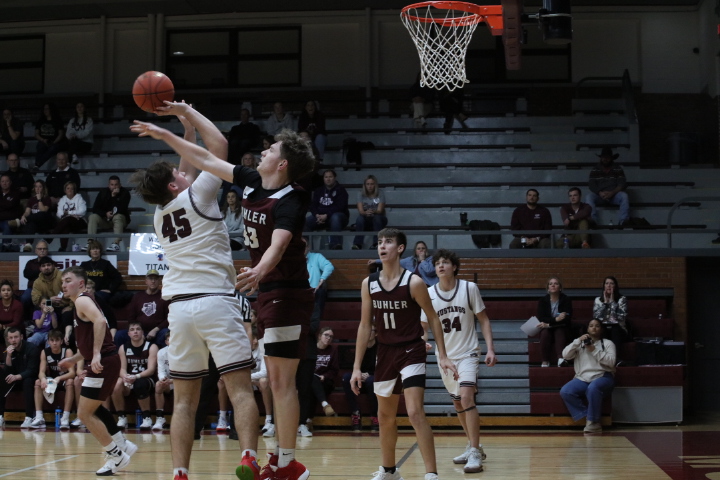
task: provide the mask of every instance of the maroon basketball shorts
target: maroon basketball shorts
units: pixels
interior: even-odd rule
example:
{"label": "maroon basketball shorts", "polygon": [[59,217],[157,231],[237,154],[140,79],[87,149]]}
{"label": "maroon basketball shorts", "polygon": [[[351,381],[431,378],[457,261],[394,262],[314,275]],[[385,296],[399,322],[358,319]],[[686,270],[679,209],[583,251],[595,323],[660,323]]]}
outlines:
{"label": "maroon basketball shorts", "polygon": [[111,395],[119,377],[121,367],[119,354],[115,353],[101,359],[101,363],[103,370],[98,374],[94,373],[91,368],[91,360],[85,360],[85,366],[86,376],[82,383],[81,392],[81,396],[91,399],[104,401]]}
{"label": "maroon basketball shorts", "polygon": [[394,346],[379,344],[377,352],[377,361],[374,380],[374,391],[377,395],[385,397],[401,393],[403,388],[418,387],[425,388],[426,370],[426,356],[425,343],[421,338],[417,341],[399,346]]}
{"label": "maroon basketball shorts", "polygon": [[296,288],[281,288],[259,293],[257,310],[258,314],[258,326],[259,338],[264,338],[265,355],[275,357],[294,359],[304,358],[312,313],[314,308],[314,294],[312,289]]}

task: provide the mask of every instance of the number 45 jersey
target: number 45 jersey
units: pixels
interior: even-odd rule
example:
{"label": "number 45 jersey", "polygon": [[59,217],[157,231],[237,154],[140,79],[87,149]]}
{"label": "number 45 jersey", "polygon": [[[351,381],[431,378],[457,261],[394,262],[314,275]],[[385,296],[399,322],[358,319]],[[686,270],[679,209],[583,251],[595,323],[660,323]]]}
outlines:
{"label": "number 45 jersey", "polygon": [[220,178],[203,171],[189,188],[180,193],[175,199],[161,207],[157,205],[154,217],[154,227],[160,243],[163,247],[169,270],[163,277],[162,299],[169,300],[176,295],[201,294],[234,294],[235,273],[227,229],[217,202],[217,193],[222,182]]}
{"label": "number 45 jersey", "polygon": [[[476,314],[480,313],[485,307],[477,285],[464,280],[456,279],[456,285],[454,291],[446,292],[440,289],[438,284],[428,288],[428,292],[434,308],[441,322],[444,334],[445,346],[448,358],[452,360],[457,360],[473,354],[480,354],[478,335],[475,329]],[[421,321],[428,322],[427,318],[423,312]]]}

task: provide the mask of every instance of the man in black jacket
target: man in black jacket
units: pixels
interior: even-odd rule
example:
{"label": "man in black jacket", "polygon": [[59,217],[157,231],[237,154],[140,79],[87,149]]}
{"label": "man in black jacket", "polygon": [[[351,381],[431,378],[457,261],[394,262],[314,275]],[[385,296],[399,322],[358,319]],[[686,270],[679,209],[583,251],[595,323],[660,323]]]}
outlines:
{"label": "man in black jacket", "polygon": [[39,351],[35,345],[23,341],[23,333],[17,327],[11,327],[5,330],[6,349],[2,357],[3,362],[0,366],[0,427],[4,426],[4,417],[6,396],[9,391],[23,391],[26,414],[25,420],[20,427],[30,427],[34,413],[34,385],[38,376],[39,366]]}
{"label": "man in black jacket", "polygon": [[114,175],[109,178],[108,188],[99,192],[95,200],[92,211],[88,219],[88,236],[96,235],[98,228],[112,228],[114,233],[119,236],[114,239],[112,244],[105,250],[109,252],[116,252],[120,251],[120,246],[121,236],[130,220],[129,205],[131,198],[130,192],[121,185],[119,177]]}
{"label": "man in black jacket", "polygon": [[68,154],[65,152],[58,152],[56,155],[56,161],[57,169],[51,172],[47,175],[46,182],[47,189],[53,205],[53,209],[56,207],[60,199],[65,195],[64,189],[66,182],[71,182],[75,183],[79,192],[81,185],[79,173],[74,169],[68,165]]}

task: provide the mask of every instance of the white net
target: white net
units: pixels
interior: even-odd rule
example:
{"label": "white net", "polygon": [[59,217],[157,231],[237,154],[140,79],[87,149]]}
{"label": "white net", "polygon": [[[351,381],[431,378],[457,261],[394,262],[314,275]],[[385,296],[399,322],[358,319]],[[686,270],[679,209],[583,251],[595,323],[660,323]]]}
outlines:
{"label": "white net", "polygon": [[465,62],[467,47],[478,24],[483,18],[479,15],[458,10],[438,8],[432,5],[419,4],[409,7],[401,13],[401,19],[412,37],[419,54],[421,66],[421,85],[439,90],[446,88],[450,91],[460,88],[470,81],[466,78]]}

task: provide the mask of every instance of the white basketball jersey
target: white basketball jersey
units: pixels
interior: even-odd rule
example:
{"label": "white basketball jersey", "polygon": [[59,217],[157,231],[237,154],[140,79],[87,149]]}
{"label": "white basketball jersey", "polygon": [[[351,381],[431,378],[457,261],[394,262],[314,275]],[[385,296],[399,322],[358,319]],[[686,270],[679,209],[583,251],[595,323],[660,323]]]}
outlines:
{"label": "white basketball jersey", "polygon": [[[435,310],[438,315],[443,329],[446,352],[449,359],[456,360],[467,356],[473,353],[479,354],[479,341],[475,326],[476,314],[484,310],[485,306],[476,284],[457,279],[454,291],[447,292],[440,290],[439,284],[429,287],[428,292]],[[423,311],[421,318],[422,322],[428,322],[427,317]]]}
{"label": "white basketball jersey", "polygon": [[157,206],[154,216],[154,228],[164,252],[169,268],[163,279],[162,298],[168,300],[177,295],[212,293],[233,294],[235,274],[228,233],[216,198],[222,179],[203,171],[197,178],[192,185],[163,207]]}

